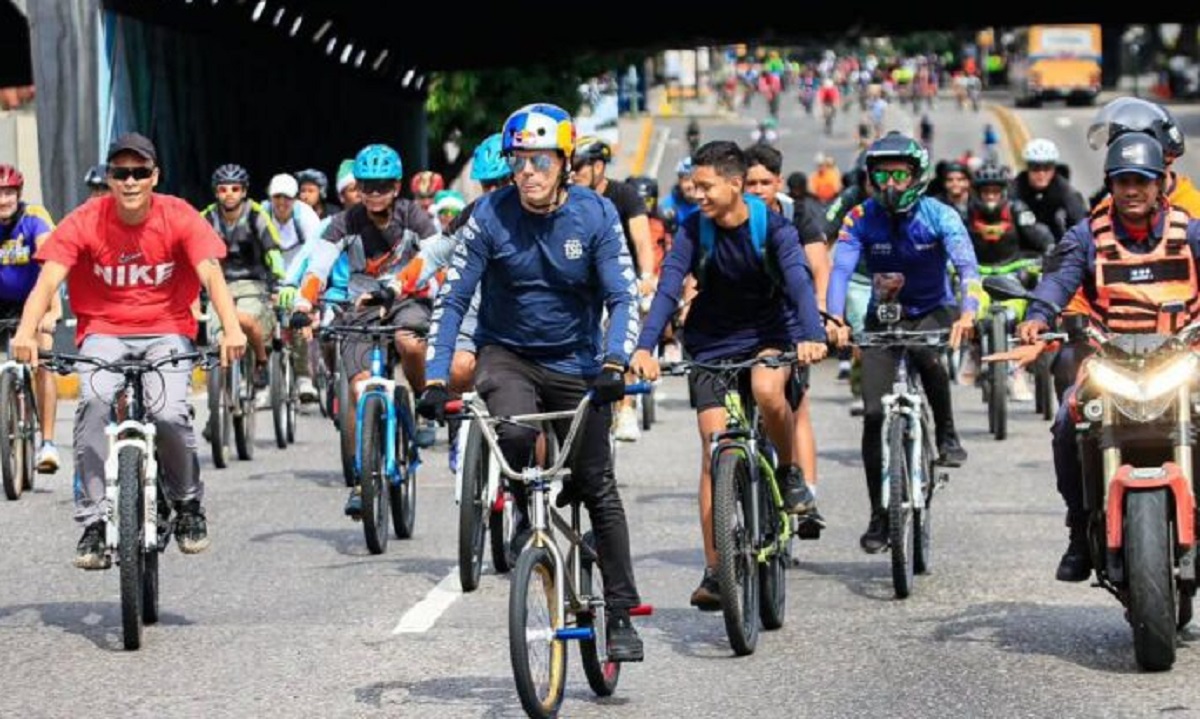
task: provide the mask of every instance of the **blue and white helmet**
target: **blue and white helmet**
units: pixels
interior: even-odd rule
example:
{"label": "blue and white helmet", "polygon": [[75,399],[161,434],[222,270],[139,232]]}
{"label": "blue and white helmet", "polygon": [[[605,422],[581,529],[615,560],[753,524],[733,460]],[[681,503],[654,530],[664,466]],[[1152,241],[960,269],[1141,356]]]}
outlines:
{"label": "blue and white helmet", "polygon": [[1029,141],[1025,146],[1023,152],[1023,159],[1028,164],[1058,164],[1060,156],[1057,146],[1051,140],[1044,138],[1036,138]]}

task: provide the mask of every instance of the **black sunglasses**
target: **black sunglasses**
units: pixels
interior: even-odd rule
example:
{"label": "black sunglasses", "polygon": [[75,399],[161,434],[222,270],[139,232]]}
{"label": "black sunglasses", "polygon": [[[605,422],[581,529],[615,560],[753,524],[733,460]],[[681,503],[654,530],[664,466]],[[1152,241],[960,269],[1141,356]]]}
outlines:
{"label": "black sunglasses", "polygon": [[108,175],[111,179],[122,182],[130,178],[140,181],[148,180],[153,174],[154,167],[138,166],[136,167],[112,167],[108,168]]}

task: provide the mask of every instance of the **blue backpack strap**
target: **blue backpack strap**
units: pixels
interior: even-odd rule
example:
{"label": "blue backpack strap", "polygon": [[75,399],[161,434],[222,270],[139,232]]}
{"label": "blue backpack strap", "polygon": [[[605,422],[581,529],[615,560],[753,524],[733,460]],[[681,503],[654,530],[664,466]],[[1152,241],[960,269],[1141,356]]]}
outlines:
{"label": "blue backpack strap", "polygon": [[752,241],[757,255],[762,259],[765,255],[765,248],[767,240],[768,220],[768,210],[764,202],[757,196],[746,194],[745,199],[750,211],[749,219]]}
{"label": "blue backpack strap", "polygon": [[[768,230],[768,207],[759,197],[746,193],[744,197],[749,209],[749,220],[752,242],[757,255],[766,263],[768,271],[774,281],[779,284],[777,271],[767,252]],[[714,222],[702,212],[699,217],[699,250],[697,257],[695,275],[698,281],[702,279],[708,260],[711,255],[715,241],[716,228]]]}

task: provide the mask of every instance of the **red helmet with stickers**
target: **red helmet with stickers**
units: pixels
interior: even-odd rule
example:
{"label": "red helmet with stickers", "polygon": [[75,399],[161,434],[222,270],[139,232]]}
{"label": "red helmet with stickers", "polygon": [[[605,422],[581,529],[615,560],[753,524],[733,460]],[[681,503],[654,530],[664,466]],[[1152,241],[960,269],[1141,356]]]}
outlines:
{"label": "red helmet with stickers", "polygon": [[18,190],[22,190],[24,183],[24,178],[21,172],[13,166],[5,164],[0,164],[0,188],[14,188]]}
{"label": "red helmet with stickers", "polygon": [[410,190],[415,197],[422,198],[432,198],[436,193],[445,189],[445,185],[444,178],[438,173],[426,170],[416,173],[410,182]]}

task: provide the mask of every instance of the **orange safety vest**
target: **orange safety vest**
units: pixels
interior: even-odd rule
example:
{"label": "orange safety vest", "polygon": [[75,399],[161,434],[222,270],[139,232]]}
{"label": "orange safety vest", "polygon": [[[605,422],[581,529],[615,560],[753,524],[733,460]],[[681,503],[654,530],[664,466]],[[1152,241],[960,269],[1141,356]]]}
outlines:
{"label": "orange safety vest", "polygon": [[[1200,299],[1195,260],[1186,236],[1189,214],[1172,206],[1166,219],[1164,235],[1150,252],[1143,254],[1132,253],[1118,241],[1114,232],[1111,213],[1093,213],[1090,224],[1096,247],[1095,274],[1096,298],[1089,315],[1116,333],[1149,333],[1172,334],[1200,314]],[[1160,311],[1164,303],[1182,302],[1186,310],[1181,315],[1169,315]]]}

